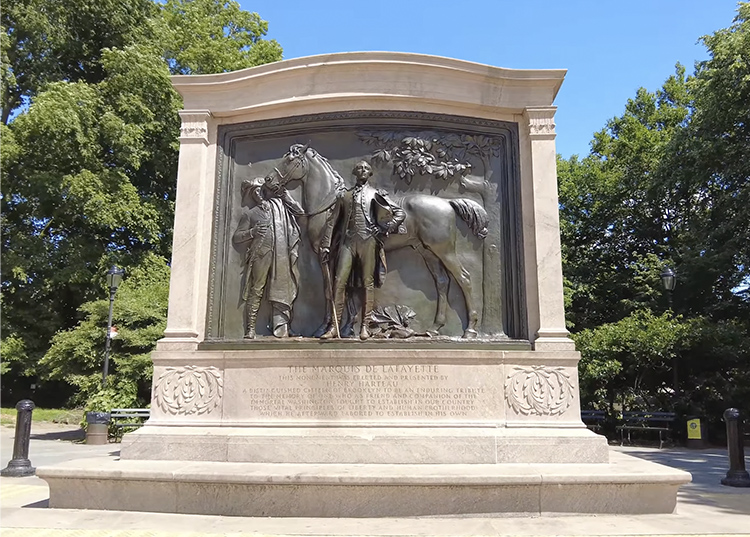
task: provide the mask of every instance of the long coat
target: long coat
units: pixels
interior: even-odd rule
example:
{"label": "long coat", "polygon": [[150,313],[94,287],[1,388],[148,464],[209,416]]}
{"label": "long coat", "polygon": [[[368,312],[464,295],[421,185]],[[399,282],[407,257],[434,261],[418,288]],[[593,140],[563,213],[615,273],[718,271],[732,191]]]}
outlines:
{"label": "long coat", "polygon": [[[245,273],[242,298],[247,301],[252,268],[255,260],[271,251],[274,258],[268,276],[266,293],[269,301],[279,304],[289,309],[296,298],[298,290],[299,272],[297,265],[300,236],[300,228],[293,215],[302,213],[302,208],[285,190],[276,196],[266,193],[268,199],[261,205],[257,205],[243,213],[233,237],[234,243],[247,243],[245,258]],[[267,223],[268,227],[264,232],[254,236],[251,230],[259,222]]]}

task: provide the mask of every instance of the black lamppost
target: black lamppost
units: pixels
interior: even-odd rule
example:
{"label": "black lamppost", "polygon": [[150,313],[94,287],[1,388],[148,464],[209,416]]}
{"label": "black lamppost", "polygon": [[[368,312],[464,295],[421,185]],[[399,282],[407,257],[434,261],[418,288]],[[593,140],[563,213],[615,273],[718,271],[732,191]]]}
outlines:
{"label": "black lamppost", "polygon": [[115,295],[125,273],[124,269],[118,267],[114,264],[107,273],[107,283],[110,292],[109,301],[109,310],[107,330],[105,344],[105,353],[103,369],[102,388],[105,388],[109,365],[109,357],[111,341],[112,318],[113,314],[113,306]]}
{"label": "black lamppost", "polygon": [[[666,290],[668,298],[669,310],[672,314],[672,294],[676,285],[677,278],[675,272],[669,267],[665,267],[660,275],[664,289]],[[673,392],[675,397],[677,397],[678,391],[678,360],[676,356],[672,359],[673,381]]]}
{"label": "black lamppost", "polygon": [[673,270],[669,267],[665,267],[660,275],[664,288],[667,292],[668,296],[669,308],[671,312],[672,309],[672,293],[675,288],[677,279],[675,274]]}

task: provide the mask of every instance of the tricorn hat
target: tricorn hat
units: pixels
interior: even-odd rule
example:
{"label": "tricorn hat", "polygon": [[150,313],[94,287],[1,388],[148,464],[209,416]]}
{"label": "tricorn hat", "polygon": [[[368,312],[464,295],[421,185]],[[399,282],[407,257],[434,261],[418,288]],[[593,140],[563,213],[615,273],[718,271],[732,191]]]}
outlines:
{"label": "tricorn hat", "polygon": [[376,192],[374,197],[375,205],[375,214],[377,223],[382,227],[386,227],[393,219],[393,212],[389,203],[380,193]]}
{"label": "tricorn hat", "polygon": [[243,179],[241,186],[241,193],[244,197],[248,192],[256,188],[261,188],[265,183],[264,178],[258,177],[252,179]]}

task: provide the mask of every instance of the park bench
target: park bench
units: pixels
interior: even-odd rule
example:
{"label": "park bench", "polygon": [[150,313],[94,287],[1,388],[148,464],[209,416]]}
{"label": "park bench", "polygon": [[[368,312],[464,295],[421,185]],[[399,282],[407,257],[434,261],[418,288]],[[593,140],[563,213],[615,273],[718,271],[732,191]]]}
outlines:
{"label": "park bench", "polygon": [[628,442],[632,444],[631,435],[632,431],[656,431],[659,435],[659,449],[661,449],[667,436],[673,429],[672,424],[676,418],[675,413],[671,412],[637,411],[625,411],[622,416],[623,420],[621,425],[616,426],[616,430],[620,430],[621,441],[621,445],[624,445],[625,434],[627,433]]}
{"label": "park bench", "polygon": [[581,418],[584,423],[590,429],[595,432],[598,432],[602,427],[606,419],[606,414],[604,410],[581,410]]}
{"label": "park bench", "polygon": [[122,437],[125,428],[136,428],[142,426],[144,421],[150,417],[150,408],[126,408],[124,409],[112,409],[110,412],[110,421],[117,430],[117,438]]}

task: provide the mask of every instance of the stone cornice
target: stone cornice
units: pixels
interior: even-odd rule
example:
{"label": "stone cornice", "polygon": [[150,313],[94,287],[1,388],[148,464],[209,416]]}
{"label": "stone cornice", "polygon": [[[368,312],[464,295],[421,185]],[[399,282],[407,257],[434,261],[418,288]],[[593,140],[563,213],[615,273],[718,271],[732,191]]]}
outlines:
{"label": "stone cornice", "polygon": [[177,75],[172,77],[172,84],[183,97],[187,109],[208,109],[215,117],[229,117],[272,106],[311,101],[351,101],[388,98],[393,99],[420,100],[457,106],[497,109],[519,114],[528,106],[546,107],[551,105],[564,79],[566,70],[529,70],[507,69],[459,60],[426,55],[388,52],[351,52],[292,59],[233,72],[208,75]]}

